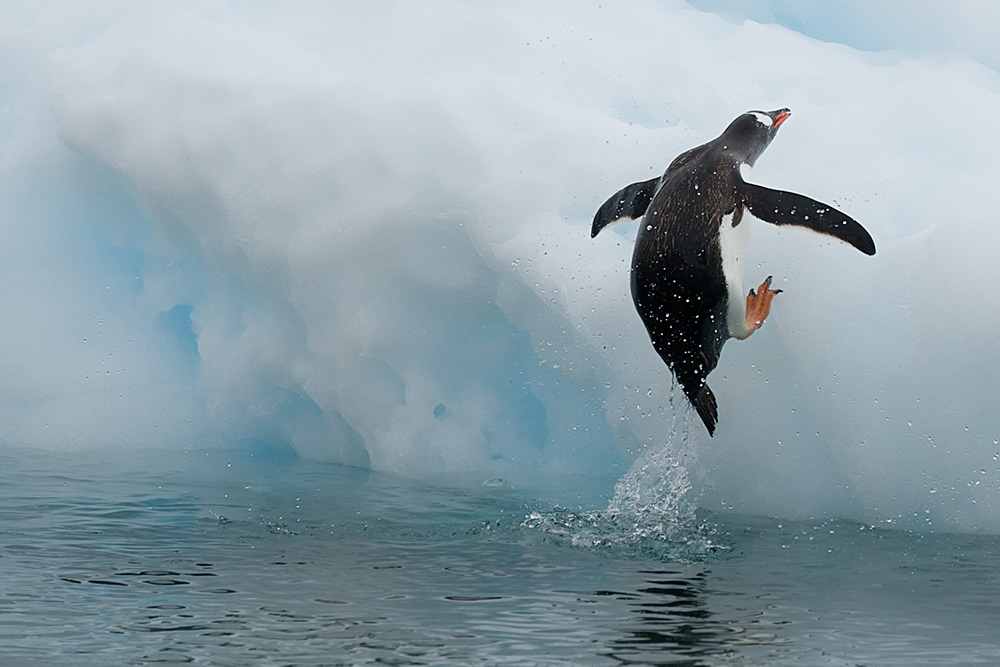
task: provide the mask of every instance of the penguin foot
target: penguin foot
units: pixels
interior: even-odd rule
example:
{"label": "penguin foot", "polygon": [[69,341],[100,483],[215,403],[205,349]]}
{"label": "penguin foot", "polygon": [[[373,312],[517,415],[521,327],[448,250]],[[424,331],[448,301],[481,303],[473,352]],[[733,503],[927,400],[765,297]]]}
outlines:
{"label": "penguin foot", "polygon": [[772,277],[770,275],[756,290],[751,289],[746,299],[746,323],[751,333],[759,329],[763,322],[769,314],[771,303],[775,295],[783,291],[779,289],[775,290],[771,288]]}

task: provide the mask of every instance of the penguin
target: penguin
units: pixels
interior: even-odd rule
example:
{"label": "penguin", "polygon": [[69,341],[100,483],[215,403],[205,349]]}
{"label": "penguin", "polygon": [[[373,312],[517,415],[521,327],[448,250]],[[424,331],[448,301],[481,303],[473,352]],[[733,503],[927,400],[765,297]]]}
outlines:
{"label": "penguin", "polygon": [[778,128],[791,116],[789,108],[772,111],[750,111],[737,117],[718,138],[678,155],[661,177],[628,185],[608,199],[595,214],[591,230],[592,238],[611,223],[642,218],[632,257],[630,284],[632,298],[656,351],[669,368],[712,436],[719,418],[716,398],[706,383],[708,374],[717,366],[723,344],[730,338],[746,339],[760,327],[769,314],[772,301],[781,290],[771,288],[771,276],[744,296],[741,261],[747,242],[746,211],[768,224],[800,226],[846,242],[870,257],[877,252],[873,239],[862,225],[836,208],[800,194],[772,189],[746,182],[744,177],[776,135]]}

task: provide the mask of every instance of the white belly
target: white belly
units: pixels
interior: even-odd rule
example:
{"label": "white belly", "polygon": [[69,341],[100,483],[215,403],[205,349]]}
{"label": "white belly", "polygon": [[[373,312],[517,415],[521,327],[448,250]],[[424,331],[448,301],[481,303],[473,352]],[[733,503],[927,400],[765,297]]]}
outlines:
{"label": "white belly", "polygon": [[746,323],[746,296],[743,285],[744,258],[748,242],[749,226],[745,217],[736,227],[732,226],[733,214],[723,216],[720,231],[720,244],[723,272],[726,282],[728,295],[727,325],[731,335],[739,340],[749,336],[752,332]]}

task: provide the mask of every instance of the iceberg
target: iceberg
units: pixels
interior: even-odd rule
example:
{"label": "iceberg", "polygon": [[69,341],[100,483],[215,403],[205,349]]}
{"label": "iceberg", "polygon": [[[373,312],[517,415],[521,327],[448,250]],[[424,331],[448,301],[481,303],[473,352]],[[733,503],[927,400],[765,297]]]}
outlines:
{"label": "iceberg", "polygon": [[[254,446],[424,479],[455,473],[515,480],[569,474],[611,485],[645,449],[669,446],[672,419],[686,420],[692,485],[706,509],[790,517],[837,516],[871,523],[937,530],[1000,531],[999,271],[1000,232],[991,196],[1000,175],[998,50],[993,41],[979,38],[973,13],[942,23],[933,9],[888,12],[900,27],[881,38],[857,22],[824,23],[816,11],[774,1],[739,14],[743,2],[631,3],[626,7],[561,3],[288,3],[168,2],[26,3],[0,10],[0,122],[1,218],[0,441],[30,448]],[[711,380],[720,404],[720,428],[709,441],[650,345],[627,292],[633,229],[623,225],[590,240],[592,213],[620,184],[655,177],[680,152],[713,137],[742,110],[785,106],[795,114],[754,170],[753,180],[829,201],[869,228],[880,250],[872,259],[822,237],[752,221],[749,274],[771,275],[782,291],[764,328],[750,340],[728,345]],[[885,11],[857,2],[843,9],[860,17]]]}

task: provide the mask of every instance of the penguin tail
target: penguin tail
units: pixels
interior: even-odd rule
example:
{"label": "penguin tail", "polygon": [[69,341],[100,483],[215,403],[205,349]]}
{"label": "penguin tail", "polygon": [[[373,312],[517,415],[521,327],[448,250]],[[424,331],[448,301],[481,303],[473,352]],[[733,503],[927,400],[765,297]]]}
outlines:
{"label": "penguin tail", "polygon": [[703,384],[697,394],[688,397],[704,423],[711,437],[714,433],[718,419],[718,411],[716,399],[713,393],[710,389],[707,384]]}

